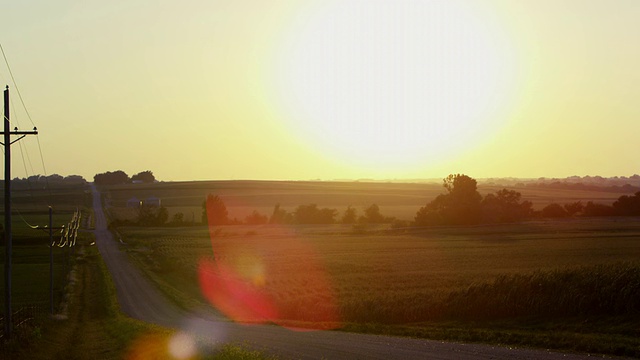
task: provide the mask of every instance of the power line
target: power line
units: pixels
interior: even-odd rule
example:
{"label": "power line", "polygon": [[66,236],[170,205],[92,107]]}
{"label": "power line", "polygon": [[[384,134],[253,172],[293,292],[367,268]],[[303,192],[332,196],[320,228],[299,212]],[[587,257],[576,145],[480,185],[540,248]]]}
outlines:
{"label": "power line", "polygon": [[[28,118],[35,130],[37,129],[27,108],[20,91],[12,71],[5,52],[0,42],[0,50],[2,53],[4,60],[17,93],[23,108]],[[37,139],[38,149],[45,179],[45,185],[48,191],[49,199],[49,203],[51,203],[52,196],[51,189],[49,185],[48,175],[45,163],[42,149],[41,144],[38,136]],[[27,153],[27,158],[28,158],[32,168],[33,174],[34,173],[30,158]],[[19,124],[16,118],[16,122]]]}
{"label": "power line", "polygon": [[8,70],[14,86],[17,92],[18,96],[27,115],[33,127],[35,125],[25,104],[21,95],[19,88],[15,79],[8,61],[4,50],[1,43],[0,44],[0,48]]}

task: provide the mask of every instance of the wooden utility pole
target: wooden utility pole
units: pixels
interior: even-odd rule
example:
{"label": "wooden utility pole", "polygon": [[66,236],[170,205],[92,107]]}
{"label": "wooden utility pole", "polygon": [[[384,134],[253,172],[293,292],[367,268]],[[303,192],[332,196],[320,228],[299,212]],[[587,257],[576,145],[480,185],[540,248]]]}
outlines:
{"label": "wooden utility pole", "polygon": [[[27,135],[38,135],[36,127],[31,131],[19,131],[16,126],[13,132],[10,129],[9,87],[7,85],[4,94],[4,131],[0,132],[4,137],[4,143],[0,143],[4,146],[5,160],[4,193],[5,229],[4,228],[5,251],[5,294],[4,333],[7,338],[11,338],[12,322],[11,293],[11,269],[12,243],[11,220],[11,165],[10,146]],[[17,139],[11,142],[11,135],[22,135]]]}

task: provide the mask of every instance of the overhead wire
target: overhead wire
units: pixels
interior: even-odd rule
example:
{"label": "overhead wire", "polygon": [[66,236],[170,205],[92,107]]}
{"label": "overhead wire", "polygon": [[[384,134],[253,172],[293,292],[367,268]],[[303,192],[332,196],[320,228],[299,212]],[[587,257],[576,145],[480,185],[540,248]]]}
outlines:
{"label": "overhead wire", "polygon": [[26,113],[28,118],[33,126],[35,127],[35,125],[25,104],[16,81],[15,80],[13,73],[10,66],[3,47],[1,43],[0,44],[0,51],[1,51],[11,78],[16,91]]}
{"label": "overhead wire", "polygon": [[[71,246],[75,245],[81,217],[81,213],[77,208],[72,219],[61,231],[61,238],[58,247]],[[4,49],[0,42],[0,52],[2,52],[3,57],[13,84],[21,104],[32,126],[37,129],[22,96],[19,88],[12,71]],[[27,168],[27,161],[28,163],[34,176],[35,174],[34,167],[28,152],[24,146],[20,142],[20,150],[24,168],[26,180],[31,193],[33,193],[33,189],[31,185],[29,172]],[[42,148],[39,137],[36,137],[45,182],[45,186],[48,191],[49,199],[49,205],[51,205],[52,194]],[[34,229],[39,227],[29,223],[18,209],[15,209],[19,216],[26,225]],[[17,114],[14,115],[15,123],[20,128],[19,118]],[[15,108],[11,98],[11,106]],[[73,237],[70,242],[70,235]],[[25,152],[27,160],[25,162]],[[4,148],[2,150],[4,154]],[[64,243],[62,242],[64,238]],[[49,245],[54,246],[54,244]]]}
{"label": "overhead wire", "polygon": [[[11,79],[12,84],[15,89],[23,109],[34,130],[38,130],[37,129],[24,100],[19,87],[12,70],[5,51],[1,43],[0,44],[0,51],[2,55]],[[33,199],[34,191],[31,182],[31,178],[27,164],[27,162],[31,170],[31,174],[36,175],[36,171],[35,170],[28,151],[26,145],[19,141],[20,152],[28,188],[29,194]],[[38,135],[36,137],[38,148],[44,174],[45,185],[48,197],[45,201],[46,205],[51,205],[52,199],[52,194],[48,179],[48,176],[41,146]],[[21,127],[20,122],[19,112],[15,111],[11,119],[5,119],[17,125],[16,128]],[[30,224],[17,207],[14,207],[20,218],[29,228],[37,228],[37,226]],[[17,109],[14,105],[13,98],[11,96],[11,107]],[[5,181],[9,181],[12,179],[5,179]],[[1,148],[4,154],[4,147]],[[14,202],[12,198],[12,205]]]}

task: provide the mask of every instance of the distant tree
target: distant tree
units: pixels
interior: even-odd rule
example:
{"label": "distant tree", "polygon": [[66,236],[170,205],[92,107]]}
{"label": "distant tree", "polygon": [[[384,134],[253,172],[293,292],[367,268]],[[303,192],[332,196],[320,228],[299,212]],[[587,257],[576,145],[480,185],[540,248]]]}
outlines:
{"label": "distant tree", "polygon": [[173,225],[178,226],[183,225],[184,223],[184,214],[181,212],[179,212],[174,214],[170,223]]}
{"label": "distant tree", "polygon": [[558,218],[565,217],[569,216],[568,212],[566,211],[564,207],[559,204],[555,203],[551,203],[543,208],[541,212],[541,216],[548,218]]}
{"label": "distant tree", "polygon": [[581,201],[576,201],[578,202],[568,203],[564,204],[564,208],[568,215],[569,216],[573,216],[581,212],[584,208],[584,206]]}
{"label": "distant tree", "polygon": [[255,209],[252,213],[245,218],[245,223],[251,225],[259,225],[266,224],[269,220],[267,216],[261,214],[256,210]]}
{"label": "distant tree", "polygon": [[81,184],[86,183],[86,181],[82,176],[78,175],[68,175],[70,176],[66,176],[63,181],[66,183],[71,184]]}
{"label": "distant tree", "polygon": [[419,210],[414,220],[416,225],[462,225],[475,224],[479,222],[481,217],[481,196],[477,190],[477,181],[469,176],[462,174],[455,174],[443,179],[443,185],[448,192],[447,194],[442,194],[424,207]]}
{"label": "distant tree", "polygon": [[447,194],[440,194],[425,206],[419,209],[414,219],[414,224],[418,226],[426,226],[449,225],[449,220],[445,216],[449,206],[450,198]]}
{"label": "distant tree", "polygon": [[612,206],[615,211],[618,215],[627,216],[635,216],[640,215],[640,192],[636,192],[633,196],[624,195],[620,197],[614,202]]}
{"label": "distant tree", "polygon": [[64,177],[58,174],[53,174],[46,177],[46,178],[49,183],[59,183],[63,181],[64,179]]}
{"label": "distant tree", "polygon": [[155,177],[152,172],[152,171],[147,170],[134,175],[131,177],[131,181],[140,181],[144,183],[152,183],[156,181]]}
{"label": "distant tree", "polygon": [[335,218],[337,215],[337,210],[333,209],[325,208],[319,209],[316,204],[309,204],[307,205],[301,205],[297,207],[293,214],[294,221],[299,224],[330,224],[335,222]]}
{"label": "distant tree", "polygon": [[137,223],[141,226],[162,226],[167,222],[168,218],[168,213],[167,209],[163,206],[158,207],[156,206],[148,206],[143,203],[139,210]]}
{"label": "distant tree", "polygon": [[158,211],[156,217],[158,227],[159,226],[164,224],[167,222],[168,218],[169,217],[167,208],[163,206],[160,206],[157,211]]}
{"label": "distant tree", "polygon": [[595,203],[589,200],[582,211],[582,215],[588,217],[614,216],[616,213],[615,209],[611,206],[603,204]]}
{"label": "distant tree", "polygon": [[385,218],[381,215],[378,204],[372,204],[372,205],[365,209],[364,212],[364,221],[371,224],[380,223],[384,222]]}
{"label": "distant tree", "polygon": [[351,206],[348,206],[343,215],[341,221],[344,224],[354,224],[357,220],[357,210]]}
{"label": "distant tree", "polygon": [[483,222],[498,223],[520,221],[532,215],[532,203],[529,201],[521,201],[521,194],[516,191],[503,189],[493,193],[487,194],[483,199],[481,203]]}
{"label": "distant tree", "polygon": [[129,176],[124,172],[119,170],[112,172],[108,172],[94,175],[94,183],[97,185],[114,185],[125,184],[130,182]]}
{"label": "distant tree", "polygon": [[269,219],[269,223],[274,224],[283,224],[292,222],[292,215],[286,212],[288,211],[285,210],[280,208],[280,204],[276,204],[273,211],[271,216]]}
{"label": "distant tree", "polygon": [[228,214],[226,206],[220,197],[212,194],[208,194],[206,199],[202,205],[203,210],[202,217],[202,223],[211,226],[227,225],[229,222]]}

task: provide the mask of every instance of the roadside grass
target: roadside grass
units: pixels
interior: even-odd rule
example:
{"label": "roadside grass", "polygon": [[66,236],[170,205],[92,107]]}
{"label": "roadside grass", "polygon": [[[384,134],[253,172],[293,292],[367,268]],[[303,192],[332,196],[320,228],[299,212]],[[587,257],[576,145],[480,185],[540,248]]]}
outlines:
{"label": "roadside grass", "polygon": [[[178,228],[120,228],[130,255],[170,297],[185,307],[197,306],[203,303],[197,272],[199,260],[213,257],[213,247],[234,251],[219,256],[252,257],[253,261],[236,263],[238,273],[248,272],[258,264],[278,263],[279,274],[265,270],[262,290],[281,305],[291,323],[304,323],[305,309],[299,309],[300,299],[310,297],[317,300],[317,307],[321,308],[327,296],[334,296],[338,304],[343,330],[430,338],[443,340],[466,341],[640,357],[640,262],[640,224],[632,219],[592,219],[588,221],[549,221],[463,228],[414,229],[400,232],[390,229],[374,228],[356,231],[346,226],[299,226],[286,228],[271,226],[232,226],[217,228],[213,246],[206,227]],[[316,252],[306,255],[323,264],[332,282],[334,295],[316,287],[303,273],[295,272],[297,264],[305,261],[292,245],[301,242],[312,245]]]}
{"label": "roadside grass", "polygon": [[[66,320],[47,318],[34,326],[21,329],[11,343],[4,343],[0,353],[15,359],[177,359],[168,350],[168,344],[176,331],[129,318],[121,313],[117,301],[115,287],[109,275],[108,271],[95,246],[84,246],[81,254],[77,260],[75,268],[78,278],[76,285],[70,289],[73,293]],[[277,359],[273,356],[236,344],[225,344],[211,354],[195,354],[201,359]]]}

